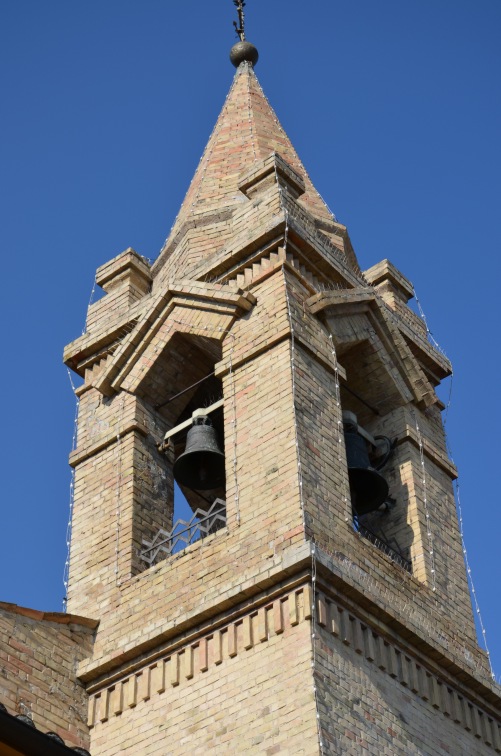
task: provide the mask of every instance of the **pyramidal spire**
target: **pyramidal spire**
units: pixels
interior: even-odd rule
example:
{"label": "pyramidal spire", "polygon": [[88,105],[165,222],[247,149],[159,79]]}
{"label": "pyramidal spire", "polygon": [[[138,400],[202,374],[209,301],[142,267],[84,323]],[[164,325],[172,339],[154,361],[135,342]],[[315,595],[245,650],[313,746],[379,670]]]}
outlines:
{"label": "pyramidal spire", "polygon": [[[257,59],[257,49],[244,39],[235,45],[230,56],[237,68],[232,85],[171,231],[155,265],[157,270],[162,267],[187,231],[195,226],[199,227],[223,212],[226,218],[246,200],[239,188],[239,178],[256,164],[277,152],[304,180],[305,190],[299,201],[316,220],[330,224],[337,222],[313,185],[297,153],[277,117],[261,87],[254,71],[253,65]],[[218,242],[221,247],[225,242],[225,229],[220,229]],[[211,250],[204,248],[203,257],[207,256]]]}

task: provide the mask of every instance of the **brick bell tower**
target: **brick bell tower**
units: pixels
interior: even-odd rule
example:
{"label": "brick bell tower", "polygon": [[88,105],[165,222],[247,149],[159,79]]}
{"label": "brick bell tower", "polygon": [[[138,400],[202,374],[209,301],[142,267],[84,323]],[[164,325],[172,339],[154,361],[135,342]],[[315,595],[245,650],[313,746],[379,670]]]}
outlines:
{"label": "brick bell tower", "polygon": [[[97,282],[107,294],[89,309],[86,333],[67,347],[64,361],[85,379],[79,393],[78,444],[70,459],[76,475],[67,611],[99,620],[92,653],[77,671],[88,692],[91,756],[194,754],[482,754],[501,753],[499,689],[492,681],[486,656],[477,644],[452,488],[456,470],[447,455],[436,385],[451,372],[448,360],[429,343],[423,323],[407,305],[413,286],[387,259],[361,272],[345,226],[338,223],[319,196],[253,73],[258,53],[243,37],[231,52],[237,74],[166,245],[152,267],[131,248],[97,270]],[[199,523],[176,524],[174,477]]]}

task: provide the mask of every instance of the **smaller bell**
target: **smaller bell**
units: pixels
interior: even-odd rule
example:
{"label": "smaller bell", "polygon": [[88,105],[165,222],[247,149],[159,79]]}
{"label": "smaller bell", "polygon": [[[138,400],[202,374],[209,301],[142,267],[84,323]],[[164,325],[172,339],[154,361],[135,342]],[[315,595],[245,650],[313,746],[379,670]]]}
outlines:
{"label": "smaller bell", "polygon": [[357,429],[358,425],[346,422],[344,430],[351,498],[354,514],[361,515],[377,510],[387,499],[389,491],[388,485],[384,477],[371,466],[368,450],[367,443]]}
{"label": "smaller bell", "polygon": [[192,426],[188,432],[185,450],[174,463],[173,472],[176,482],[180,485],[196,490],[208,490],[217,488],[224,484],[225,478],[225,460],[224,455],[219,446],[216,432],[209,418],[205,416],[195,419]]}

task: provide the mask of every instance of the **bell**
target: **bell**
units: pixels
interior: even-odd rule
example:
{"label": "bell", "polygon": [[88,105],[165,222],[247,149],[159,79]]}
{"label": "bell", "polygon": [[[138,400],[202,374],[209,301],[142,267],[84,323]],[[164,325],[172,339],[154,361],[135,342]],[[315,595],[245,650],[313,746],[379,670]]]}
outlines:
{"label": "bell", "polygon": [[225,460],[224,455],[219,446],[215,429],[208,417],[198,417],[194,421],[192,426],[188,432],[185,450],[174,463],[173,472],[176,482],[181,485],[196,490],[208,490],[220,487],[225,482]]}
{"label": "bell", "polygon": [[354,514],[361,515],[377,510],[387,499],[389,491],[388,485],[384,477],[371,467],[366,440],[357,432],[356,427],[348,425],[345,429],[345,441],[352,506]]}

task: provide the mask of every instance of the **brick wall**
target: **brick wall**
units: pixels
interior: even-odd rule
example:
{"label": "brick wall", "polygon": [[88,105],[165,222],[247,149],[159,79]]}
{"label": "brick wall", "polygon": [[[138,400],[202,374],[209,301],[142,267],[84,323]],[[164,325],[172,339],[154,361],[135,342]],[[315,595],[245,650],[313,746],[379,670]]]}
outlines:
{"label": "brick wall", "polygon": [[0,603],[0,702],[4,704],[9,712],[27,715],[32,718],[37,728],[43,731],[54,731],[69,745],[89,747],[89,732],[87,724],[87,695],[84,687],[77,679],[77,665],[91,653],[95,624],[81,618],[58,614],[48,614]]}
{"label": "brick wall", "polygon": [[91,698],[90,716],[92,753],[102,756],[171,756],[185,754],[285,753],[294,754],[318,754],[318,739],[311,664],[310,593],[299,589],[270,602],[263,601],[257,609],[229,623],[222,622],[217,629],[200,637],[169,652],[159,653],[157,659],[118,679]]}
{"label": "brick wall", "polygon": [[358,620],[347,609],[321,599],[318,613],[321,626],[315,641],[315,676],[318,693],[318,704],[325,754],[374,754],[444,756],[448,754],[491,754],[501,751],[501,732],[492,710],[487,710],[468,698],[454,680],[437,675],[422,661]]}
{"label": "brick wall", "polygon": [[[241,72],[164,251],[152,270],[131,250],[101,268],[100,279],[110,293],[89,310],[88,332],[67,349],[67,362],[85,376],[79,415],[78,446],[71,458],[76,474],[68,608],[100,619],[92,654],[81,660],[77,671],[90,696],[89,722],[93,755],[214,753],[318,753],[317,713],[327,753],[482,753],[498,749],[494,707],[500,693],[490,679],[486,655],[477,645],[451,485],[456,472],[448,457],[434,385],[451,370],[448,361],[427,342],[424,326],[405,304],[413,288],[387,260],[362,277],[348,238],[297,171],[301,166],[275,122],[249,69]],[[227,527],[150,568],[140,559],[141,542],[171,525],[173,505],[172,459],[156,449],[164,433],[190,414],[199,382],[213,371],[224,396]],[[395,449],[383,472],[390,486],[391,507],[368,518],[412,560],[410,575],[353,528],[341,411],[352,410],[370,433],[387,435]],[[252,99],[263,145],[283,147],[296,172],[275,154],[251,154],[258,144],[233,126]],[[318,577],[324,590],[314,613],[310,598]],[[313,695],[312,661],[319,696]],[[312,638],[310,618],[319,622]]]}

